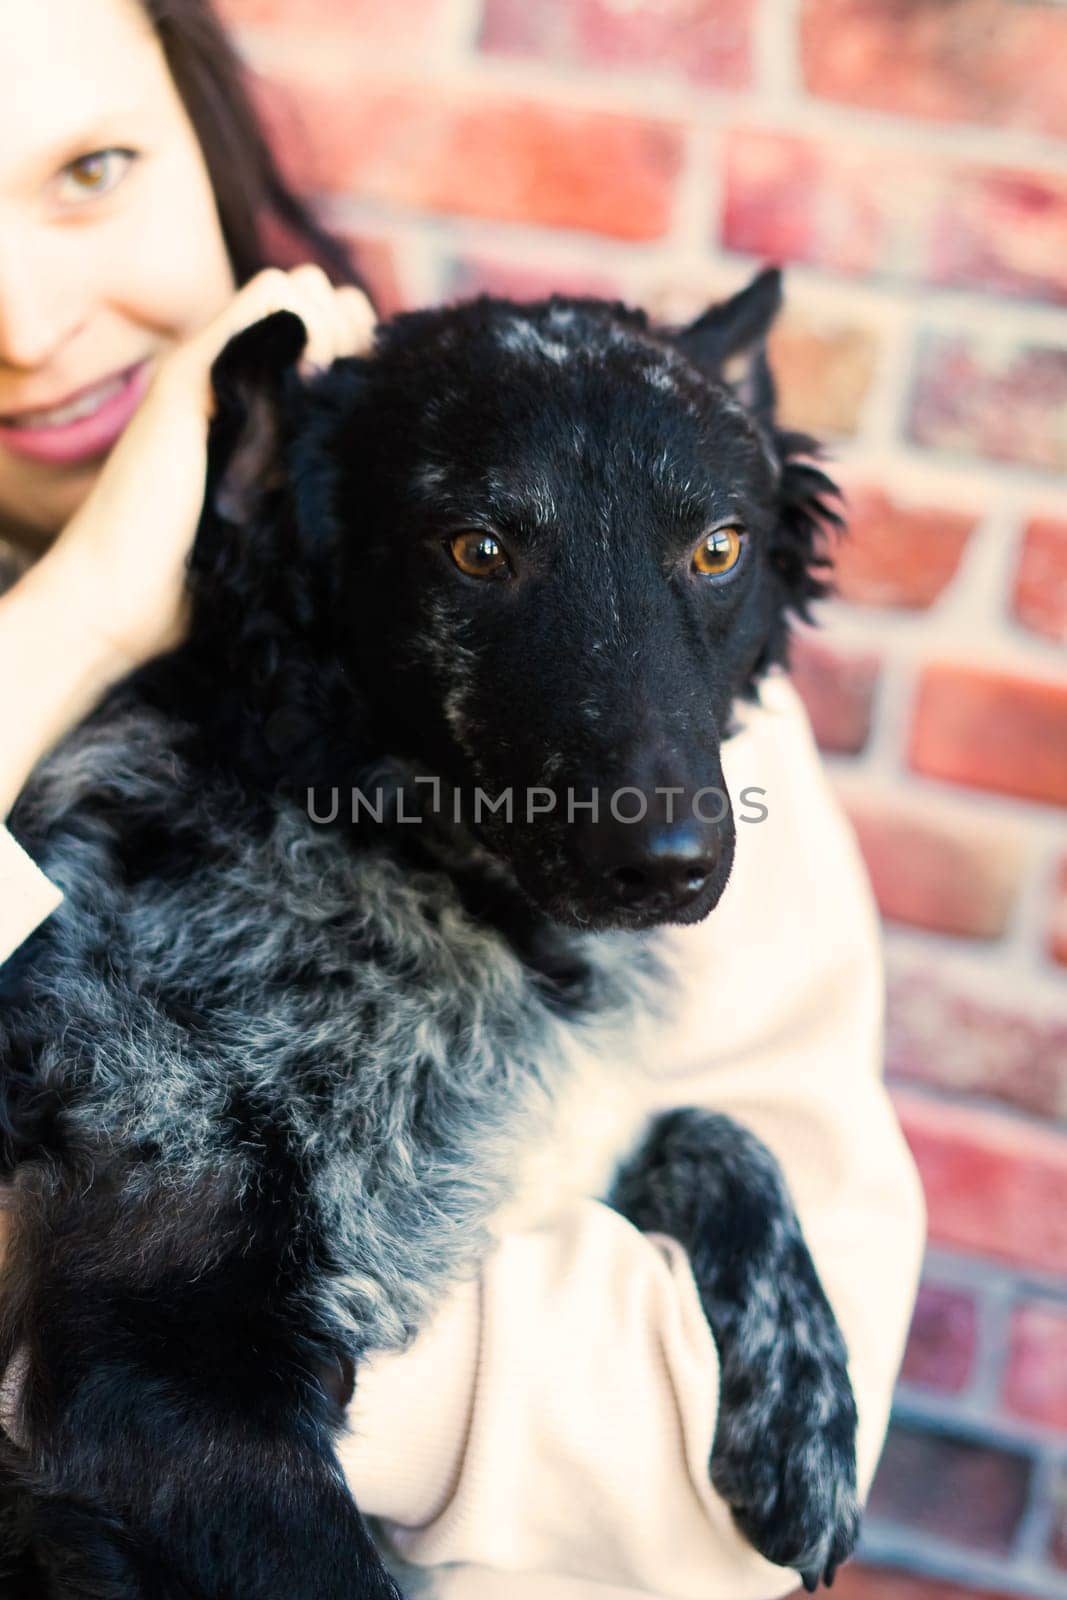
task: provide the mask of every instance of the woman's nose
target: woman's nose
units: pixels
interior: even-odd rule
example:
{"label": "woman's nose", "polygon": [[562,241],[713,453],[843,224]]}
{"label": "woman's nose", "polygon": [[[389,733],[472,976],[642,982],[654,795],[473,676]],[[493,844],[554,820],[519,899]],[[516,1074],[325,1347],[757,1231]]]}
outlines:
{"label": "woman's nose", "polygon": [[85,318],[85,283],[78,273],[61,270],[60,263],[38,258],[16,240],[5,240],[0,230],[0,365],[28,371],[44,366],[80,328]]}

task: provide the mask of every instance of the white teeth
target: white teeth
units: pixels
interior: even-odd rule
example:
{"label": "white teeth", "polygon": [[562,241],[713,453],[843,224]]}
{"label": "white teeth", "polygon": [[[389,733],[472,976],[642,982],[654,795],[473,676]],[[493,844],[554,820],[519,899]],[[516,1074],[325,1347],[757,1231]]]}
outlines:
{"label": "white teeth", "polygon": [[124,387],[125,377],[119,377],[97,386],[66,405],[54,408],[23,413],[14,419],[17,426],[40,427],[61,427],[92,414]]}

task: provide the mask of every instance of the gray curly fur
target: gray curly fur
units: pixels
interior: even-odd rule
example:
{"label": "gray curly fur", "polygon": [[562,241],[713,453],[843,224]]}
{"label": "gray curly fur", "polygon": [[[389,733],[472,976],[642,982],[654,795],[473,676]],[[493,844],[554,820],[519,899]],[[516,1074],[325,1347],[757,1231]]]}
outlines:
{"label": "gray curly fur", "polygon": [[[476,1269],[490,1244],[490,1220],[515,1193],[523,1158],[549,1137],[553,1113],[579,1046],[586,1062],[598,1047],[617,1074],[623,1039],[668,979],[649,940],[625,934],[572,935],[597,974],[597,997],[574,1019],[555,1016],[497,932],[471,918],[444,872],[411,870],[383,848],[352,853],[341,834],[317,825],[297,805],[278,802],[263,833],[235,833],[226,815],[226,794],[199,796],[198,826],[226,837],[226,853],[194,878],[129,887],[115,870],[113,824],[93,814],[128,808],[164,816],[191,782],[174,747],[174,729],[146,709],[83,728],[40,768],[20,813],[23,827],[49,838],[42,864],[66,897],[56,915],[49,955],[37,969],[41,1080],[63,1090],[68,1137],[76,1148],[153,1152],[150,1185],[193,1196],[209,1184],[238,1204],[259,1181],[261,1160],[231,1112],[235,1095],[268,1109],[307,1173],[306,1203],[343,1267],[315,1285],[321,1311],[345,1342],[358,1349],[396,1349],[412,1337],[449,1284]],[[177,995],[200,997],[195,1019],[172,1003]]]}

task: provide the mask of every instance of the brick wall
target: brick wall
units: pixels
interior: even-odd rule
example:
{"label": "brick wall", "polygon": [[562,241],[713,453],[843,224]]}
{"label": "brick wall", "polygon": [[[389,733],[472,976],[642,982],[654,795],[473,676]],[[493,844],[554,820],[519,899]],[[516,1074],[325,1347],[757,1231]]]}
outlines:
{"label": "brick wall", "polygon": [[224,0],[247,56],[270,83],[263,98],[291,168],[353,239],[385,306],[423,302],[489,287],[528,296],[553,288],[619,293],[670,317],[692,314],[766,258],[789,262],[788,312],[773,346],[786,417],[829,438],[851,497],[852,541],[841,550],[839,596],[798,651],[797,678],[860,838],[887,922],[891,983],[889,1064],[901,1116],[925,1178],[933,1240],[890,1438],[866,1525],[865,1561],[838,1580],[844,1600],[961,1600],[968,1594],[1063,1596],[1067,1580],[1067,796],[1067,4],[1032,0]]}

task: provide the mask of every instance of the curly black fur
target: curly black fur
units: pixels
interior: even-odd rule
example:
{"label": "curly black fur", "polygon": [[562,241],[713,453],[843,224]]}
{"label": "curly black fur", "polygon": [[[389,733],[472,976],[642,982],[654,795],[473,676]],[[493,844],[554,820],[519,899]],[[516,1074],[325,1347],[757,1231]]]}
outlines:
{"label": "curly black fur", "polygon": [[[641,1022],[671,1002],[655,930],[712,912],[731,871],[733,815],[698,813],[696,797],[723,784],[718,752],[735,704],[786,651],[787,621],[821,591],[832,485],[810,461],[811,442],[777,429],[761,340],[779,302],[774,273],[686,329],[663,329],[623,306],[557,298],[524,308],[496,299],[395,318],[368,359],[343,361],[305,386],[295,372],[304,330],[284,313],[239,337],[218,361],[206,509],[191,566],[193,625],[188,643],[128,679],[35,773],[11,826],[66,894],[61,907],[0,973],[0,1157],[11,1188],[13,1231],[0,1298],[0,1364],[21,1363],[21,1397],[1,1466],[0,1573],[50,1600],[386,1600],[397,1592],[342,1481],[332,1445],[365,1352],[404,1345],[457,1275],[476,1271],[534,1153],[551,1148],[561,1095],[628,1060]],[[626,1209],[687,1243],[723,1355],[724,1389],[713,1473],[761,1550],[829,1573],[854,1535],[851,1402],[839,1339],[772,1160],[743,1130],[696,1118],[676,1151],[659,1131],[625,1178]],[[559,797],[565,783],[582,796],[629,787],[648,802],[644,819],[520,811],[528,791]],[[700,1198],[725,1182],[723,1216],[761,1228],[746,1270],[725,1269]],[[710,528],[743,528],[735,569],[710,577],[692,564]],[[473,530],[496,576],[462,572],[453,541]],[[476,792],[519,795],[520,815],[470,813]],[[597,1149],[587,1129],[598,1184],[630,1147]],[[800,1352],[818,1381],[782,1400]],[[761,1399],[753,1371],[780,1334]],[[825,1452],[812,1443],[827,1405],[834,1414]],[[748,354],[738,385],[723,381],[724,362]],[[765,1480],[780,1460],[788,1473],[779,1498]]]}

